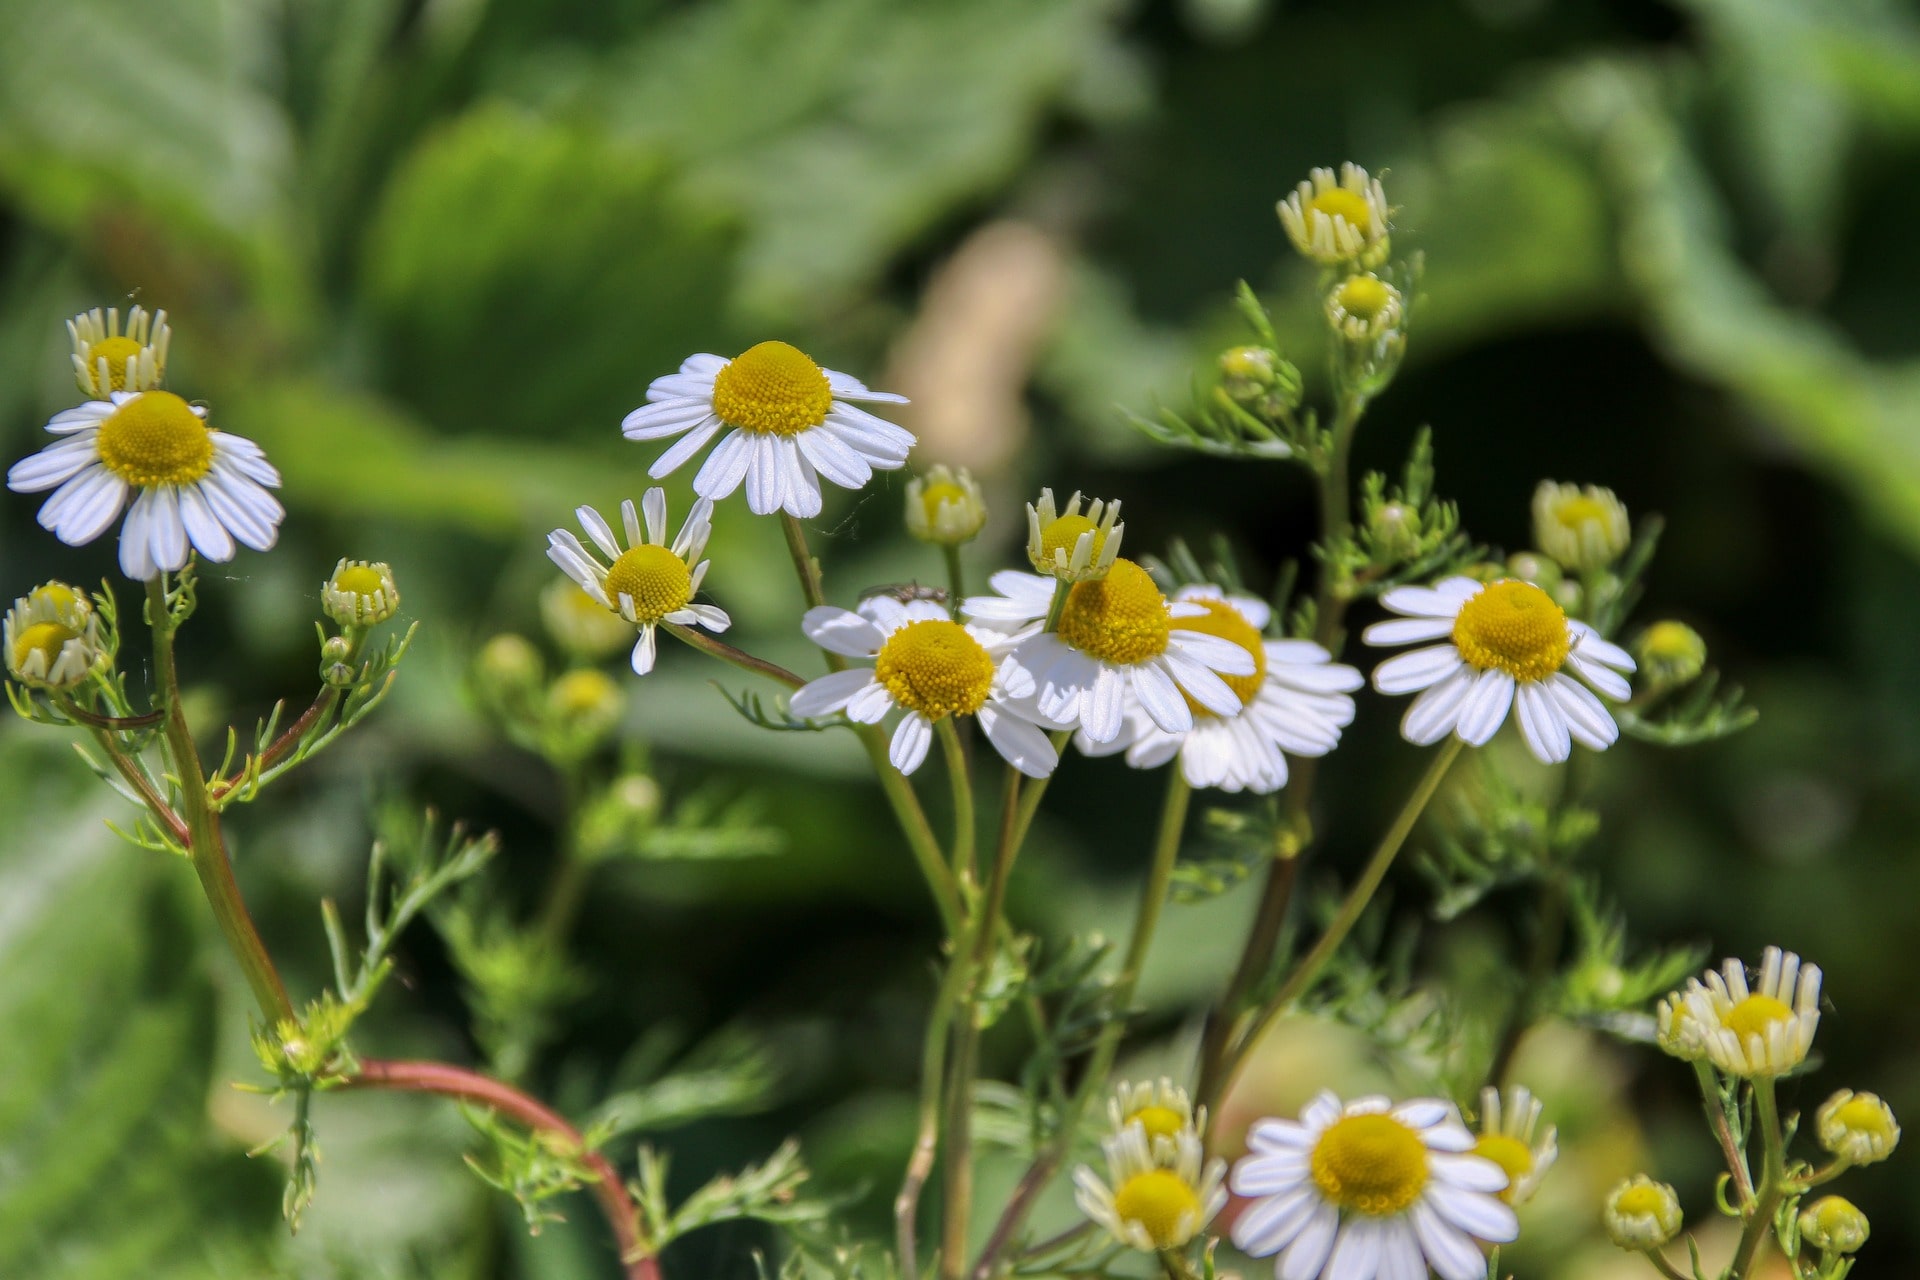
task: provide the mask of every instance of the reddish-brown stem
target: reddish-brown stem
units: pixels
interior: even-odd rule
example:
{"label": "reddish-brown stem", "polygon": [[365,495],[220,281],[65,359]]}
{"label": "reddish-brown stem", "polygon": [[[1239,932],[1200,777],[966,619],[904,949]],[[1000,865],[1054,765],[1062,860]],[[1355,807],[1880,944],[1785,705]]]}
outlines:
{"label": "reddish-brown stem", "polygon": [[362,1059],[359,1072],[345,1081],[341,1087],[429,1093],[484,1105],[533,1130],[548,1132],[575,1146],[583,1162],[596,1176],[592,1192],[615,1234],[627,1280],[662,1280],[658,1261],[647,1251],[639,1230],[638,1213],[617,1171],[604,1157],[590,1150],[581,1134],[567,1120],[537,1100],[501,1082],[457,1066],[429,1061],[395,1061]]}
{"label": "reddish-brown stem", "polygon": [[[339,690],[325,687],[319,694],[314,702],[297,720],[259,755],[257,768],[264,771],[285,756],[324,715],[328,713],[339,698]],[[214,780],[209,787],[210,798],[216,801],[221,800],[239,784],[240,778]]]}

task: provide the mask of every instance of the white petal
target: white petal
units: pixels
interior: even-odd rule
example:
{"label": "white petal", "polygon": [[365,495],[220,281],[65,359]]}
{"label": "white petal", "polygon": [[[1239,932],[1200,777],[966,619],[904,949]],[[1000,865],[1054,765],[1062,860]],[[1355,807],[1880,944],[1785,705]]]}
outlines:
{"label": "white petal", "polygon": [[823,605],[810,609],[802,616],[803,633],[818,646],[831,652],[849,657],[870,658],[877,654],[885,639],[882,630],[861,614],[836,607]]}
{"label": "white petal", "polygon": [[716,606],[694,603],[688,606],[688,611],[694,615],[701,626],[717,634],[726,631],[731,625],[730,614]]}
{"label": "white petal", "polygon": [[796,446],[820,474],[843,488],[859,489],[872,478],[872,469],[868,461],[852,448],[829,433],[821,430],[808,430],[795,437]]}
{"label": "white petal", "polygon": [[862,668],[832,673],[809,682],[790,696],[789,711],[793,716],[804,719],[821,717],[841,710],[863,690],[875,682],[871,669]]}
{"label": "white petal", "polygon": [[[655,626],[648,625],[641,628],[641,633],[632,652],[632,668],[636,674],[645,675],[651,671],[655,663],[657,638]],[[626,598],[622,592],[622,599]]]}
{"label": "white petal", "polygon": [[1225,675],[1248,676],[1254,673],[1256,665],[1254,655],[1245,648],[1231,640],[1194,631],[1177,630],[1170,633],[1168,640],[1170,650],[1177,649],[1187,657]]}
{"label": "white petal", "polygon": [[178,570],[186,563],[189,547],[187,532],[180,513],[177,486],[167,485],[148,491],[152,504],[149,526],[154,561],[158,567],[170,571]]}
{"label": "white petal", "polygon": [[1311,1147],[1316,1139],[1316,1133],[1301,1123],[1284,1119],[1263,1119],[1253,1124],[1248,1134],[1248,1144],[1255,1151],[1279,1151],[1298,1150]]}
{"label": "white petal", "polygon": [[986,736],[1002,758],[1028,777],[1041,778],[1048,777],[1058,764],[1058,755],[1047,735],[1038,728],[1009,711],[989,702],[981,707],[977,717]]}
{"label": "white petal", "polygon": [[1537,682],[1528,682],[1517,685],[1515,705],[1522,735],[1534,756],[1543,763],[1553,764],[1565,761],[1571,752],[1571,740],[1568,727],[1555,702],[1543,685]]}
{"label": "white petal", "polygon": [[891,393],[874,392],[858,379],[839,371],[823,368],[822,373],[827,379],[832,396],[892,403],[909,403],[906,397]]}
{"label": "white petal", "polygon": [[284,516],[284,508],[264,490],[243,478],[225,475],[215,468],[200,482],[200,490],[217,518],[243,544],[259,551],[270,550],[277,539],[277,525]]}
{"label": "white petal", "polygon": [[1429,1167],[1437,1180],[1468,1191],[1492,1194],[1504,1190],[1508,1184],[1508,1176],[1501,1167],[1485,1157],[1468,1154],[1433,1153],[1428,1156]]}
{"label": "white petal", "polygon": [[1428,1270],[1422,1255],[1417,1236],[1411,1224],[1403,1218],[1382,1222],[1382,1252],[1378,1280],[1427,1280]]}
{"label": "white petal", "polygon": [[849,719],[858,723],[871,724],[878,723],[894,705],[890,694],[886,687],[875,681],[856,694],[844,709]]}
{"label": "white petal", "polygon": [[1373,683],[1376,690],[1385,694],[1401,694],[1427,688],[1442,681],[1463,665],[1457,650],[1451,643],[1415,650],[1387,659],[1373,670]]}
{"label": "white petal", "polygon": [[1462,708],[1456,731],[1459,737],[1470,745],[1481,746],[1491,739],[1505,720],[1514,698],[1515,684],[1513,677],[1496,668],[1480,673]]}
{"label": "white petal", "polygon": [[892,737],[889,754],[890,761],[902,774],[911,774],[923,763],[929,751],[932,735],[931,723],[922,715],[914,711],[903,717]]}
{"label": "white petal", "polygon": [[231,536],[214,515],[198,485],[181,488],[179,495],[180,510],[186,531],[194,546],[202,556],[211,561],[222,562],[232,559],[235,553],[235,543]]}
{"label": "white petal", "polygon": [[86,436],[59,441],[15,463],[8,473],[8,487],[16,492],[39,492],[61,484],[97,461],[97,436]]}
{"label": "white petal", "polygon": [[1277,1175],[1268,1178],[1264,1173],[1242,1174],[1247,1166],[1259,1161],[1243,1161],[1234,1169],[1233,1186],[1240,1194],[1261,1195],[1266,1193],[1242,1188],[1271,1185],[1276,1193],[1249,1206],[1233,1223],[1231,1237],[1238,1248],[1254,1257],[1266,1257],[1278,1252],[1292,1241],[1313,1211],[1318,1201],[1299,1173],[1283,1180]]}
{"label": "white petal", "polygon": [[1109,742],[1120,733],[1123,723],[1124,697],[1127,681],[1120,672],[1101,663],[1090,688],[1086,689],[1081,699],[1080,723],[1082,729],[1094,742]]}
{"label": "white petal", "polygon": [[[1447,582],[1433,588],[1405,586],[1392,589],[1381,595],[1380,602],[1384,608],[1404,615],[1452,619],[1459,611],[1464,599],[1455,592],[1443,589]],[[1463,580],[1450,578],[1449,583]],[[1480,588],[1474,584],[1475,592]]]}
{"label": "white petal", "polygon": [[1429,1098],[1416,1098],[1394,1107],[1391,1113],[1393,1117],[1416,1129],[1427,1129],[1445,1120],[1453,1114],[1452,1107],[1446,1102]]}
{"label": "white petal", "polygon": [[1445,1223],[1424,1198],[1412,1206],[1408,1214],[1428,1266],[1446,1280],[1485,1280],[1487,1268],[1485,1259],[1472,1239]]}
{"label": "white petal", "polygon": [[1235,1164],[1230,1175],[1229,1184],[1234,1193],[1246,1197],[1272,1197],[1284,1199],[1283,1193],[1292,1189],[1305,1190],[1311,1157],[1303,1150],[1283,1150],[1278,1152],[1245,1157]]}
{"label": "white petal", "polygon": [[716,418],[708,421],[686,435],[661,454],[649,468],[649,474],[655,478],[661,478],[677,470],[706,447],[726,425]]}
{"label": "white petal", "polygon": [[1004,596],[1039,606],[1039,615],[1043,616],[1050,603],[1056,587],[1056,581],[1049,577],[1019,570],[999,570],[990,576],[989,583],[992,589]]}
{"label": "white petal", "polygon": [[121,530],[119,542],[119,562],[124,573],[130,578],[142,581],[150,580],[158,575],[159,569],[153,562],[149,529],[149,506],[145,501],[148,495],[144,491],[133,501]]}
{"label": "white petal", "polygon": [[1627,701],[1631,696],[1631,684],[1619,673],[1595,661],[1577,649],[1569,655],[1568,664],[1580,675],[1596,687],[1600,692],[1617,701]]}
{"label": "white petal", "polygon": [[[667,525],[667,503],[664,488],[652,487],[644,492],[641,505],[644,519],[645,539],[648,544],[665,545],[665,532]],[[630,541],[635,540],[634,535],[630,532]]]}
{"label": "white petal", "polygon": [[617,560],[622,553],[611,527],[592,507],[583,505],[575,510],[576,518],[596,546],[611,560]]}
{"label": "white petal", "polygon": [[1412,643],[1450,636],[1454,629],[1455,621],[1452,617],[1407,617],[1375,623],[1366,628],[1362,636],[1365,643],[1377,646],[1389,646]]}
{"label": "white petal", "polygon": [[[753,436],[745,431],[735,430],[725,436],[713,450],[696,474],[693,487],[697,495],[717,502],[731,495],[745,478],[753,459]],[[648,470],[651,476],[658,479],[668,473],[661,468],[662,458]]]}
{"label": "white petal", "polygon": [[1575,651],[1590,660],[1626,672],[1636,671],[1636,662],[1626,650],[1604,639],[1588,624],[1576,621],[1568,623],[1576,641]]}
{"label": "white petal", "polygon": [[1491,1194],[1464,1190],[1436,1180],[1428,1185],[1423,1197],[1448,1223],[1481,1241],[1489,1243],[1508,1243],[1517,1237],[1517,1219],[1512,1209]]}
{"label": "white petal", "polygon": [[777,444],[776,453],[783,471],[783,485],[785,489],[783,509],[797,518],[811,518],[820,514],[823,504],[822,492],[817,473],[791,440],[782,440]]}
{"label": "white petal", "polygon": [[1402,721],[1402,734],[1408,741],[1417,745],[1431,745],[1453,731],[1466,700],[1475,685],[1476,675],[1472,670],[1462,665],[1450,676],[1421,693],[1409,707]]}
{"label": "white petal", "polygon": [[1576,681],[1557,672],[1545,684],[1567,720],[1573,738],[1590,749],[1603,750],[1617,740],[1619,733],[1618,727],[1605,707],[1594,694]]}
{"label": "white petal", "polygon": [[665,438],[718,420],[712,413],[710,400],[704,396],[676,395],[654,400],[637,408],[625,416],[621,426],[622,434],[628,439],[642,442]]}
{"label": "white petal", "polygon": [[[1213,670],[1189,659],[1183,651],[1171,647],[1159,660],[1181,689],[1203,706],[1221,716],[1236,716],[1243,709],[1239,697]],[[1171,724],[1162,721],[1162,726],[1173,732],[1183,732],[1192,725],[1190,713],[1184,721]]]}
{"label": "white petal", "polygon": [[964,616],[986,622],[1000,622],[1021,623],[1031,621],[1037,617],[1044,616],[1046,605],[1042,604],[1037,615],[1031,601],[994,596],[971,596],[963,601],[962,611]]}
{"label": "white petal", "polygon": [[80,473],[62,486],[42,507],[38,517],[40,523],[69,545],[85,545],[106,529],[119,514],[127,500],[129,488],[124,480],[101,466]]}
{"label": "white petal", "polygon": [[1357,1215],[1342,1233],[1326,1269],[1341,1280],[1374,1280],[1378,1270],[1381,1244],[1377,1221]]}
{"label": "white petal", "polygon": [[1321,1202],[1281,1258],[1274,1273],[1279,1280],[1312,1280],[1320,1275],[1334,1242],[1339,1222],[1339,1213],[1333,1205]]}
{"label": "white petal", "polygon": [[1184,733],[1193,726],[1192,713],[1172,679],[1168,674],[1149,664],[1142,664],[1131,669],[1130,682],[1134,694],[1151,720],[1170,733]]}

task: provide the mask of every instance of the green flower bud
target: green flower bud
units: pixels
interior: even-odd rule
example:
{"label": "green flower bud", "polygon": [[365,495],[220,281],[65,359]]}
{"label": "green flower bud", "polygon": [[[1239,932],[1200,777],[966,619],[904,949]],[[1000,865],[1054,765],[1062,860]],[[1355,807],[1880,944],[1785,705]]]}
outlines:
{"label": "green flower bud", "polygon": [[1691,682],[1703,672],[1707,655],[1706,644],[1700,635],[1685,623],[1664,619],[1649,626],[1633,642],[1632,650],[1648,683],[1656,688],[1671,688]]}
{"label": "green flower bud", "polygon": [[1837,1195],[1828,1195],[1802,1209],[1798,1219],[1800,1234],[1805,1241],[1824,1251],[1840,1254],[1850,1254],[1859,1250],[1868,1240],[1870,1229],[1869,1222],[1863,1213],[1849,1201]]}
{"label": "green flower bud", "polygon": [[620,687],[604,673],[595,668],[583,668],[567,672],[554,681],[547,694],[548,713],[555,728],[578,750],[590,750],[604,742],[619,722],[624,704]]}
{"label": "green flower bud", "polygon": [[1539,553],[1530,551],[1516,553],[1508,557],[1507,568],[1511,576],[1537,585],[1551,594],[1564,579],[1560,566],[1549,557]]}
{"label": "green flower bud", "polygon": [[1628,511],[1611,490],[1591,485],[1584,487],[1544,480],[1534,493],[1533,518],[1536,545],[1562,565],[1581,573],[1608,567],[1626,551],[1632,539]]}
{"label": "green flower bud", "polygon": [[549,634],[563,651],[586,662],[596,662],[631,648],[635,639],[635,626],[596,600],[569,578],[556,578],[540,592],[540,609],[542,620]]}
{"label": "green flower bud", "polygon": [[1419,552],[1423,530],[1419,511],[1410,504],[1390,501],[1381,503],[1368,515],[1368,532],[1376,555],[1388,561],[1397,562],[1411,559]]}
{"label": "green flower bud", "polygon": [[371,626],[392,618],[400,605],[400,595],[388,563],[341,559],[332,575],[322,586],[323,609],[331,619],[343,626]]}
{"label": "green flower bud", "polygon": [[481,649],[475,661],[474,674],[482,692],[493,699],[510,700],[530,695],[544,681],[544,660],[531,643],[519,635],[508,633],[494,636]]}
{"label": "green flower bud", "polygon": [[984,526],[988,514],[980,488],[965,468],[955,470],[942,465],[936,465],[907,485],[905,521],[909,534],[920,541],[946,546],[958,546],[975,538]]}
{"label": "green flower bud", "polygon": [[1637,1252],[1664,1246],[1678,1234],[1683,1222],[1682,1212],[1674,1188],[1638,1173],[1617,1186],[1608,1194],[1603,1211],[1603,1222],[1610,1240],[1620,1248]]}
{"label": "green flower bud", "polygon": [[1875,1094],[1842,1089],[1830,1097],[1817,1111],[1816,1128],[1819,1141],[1824,1149],[1854,1165],[1865,1165],[1884,1160],[1897,1147],[1901,1131],[1891,1108]]}
{"label": "green flower bud", "polygon": [[1249,345],[1231,348],[1218,357],[1222,381],[1218,391],[1230,401],[1263,417],[1274,417],[1299,405],[1304,395],[1304,380],[1297,367],[1270,348]]}

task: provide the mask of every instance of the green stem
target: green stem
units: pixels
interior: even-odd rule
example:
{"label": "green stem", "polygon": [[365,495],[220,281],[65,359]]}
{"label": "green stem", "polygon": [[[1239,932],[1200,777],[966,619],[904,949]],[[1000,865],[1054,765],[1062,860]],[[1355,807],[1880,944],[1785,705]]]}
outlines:
{"label": "green stem", "polygon": [[1439,751],[1376,848],[1368,864],[1319,940],[1292,970],[1281,989],[1267,1002],[1233,1052],[1233,1059],[1223,1079],[1221,1093],[1229,1092],[1251,1051],[1274,1020],[1308,988],[1360,918],[1412,830],[1465,744],[1456,734]]}
{"label": "green stem", "polygon": [[1783,1140],[1773,1077],[1763,1076],[1753,1080],[1752,1089],[1762,1147],[1762,1176],[1743,1229],[1740,1241],[1727,1275],[1727,1280],[1749,1280],[1751,1267],[1763,1242],[1772,1232],[1774,1215],[1787,1190]]}
{"label": "green stem", "polygon": [[943,553],[948,579],[948,602],[951,616],[956,620],[960,620],[962,605],[965,598],[963,569],[958,545],[943,545]]}
{"label": "green stem", "polygon": [[1058,622],[1066,601],[1074,584],[1063,580],[1058,580],[1050,603],[1043,630],[1049,633],[1057,629]]}
{"label": "green stem", "polygon": [[[803,527],[796,517],[783,511],[780,518],[783,532],[808,608],[819,607],[825,603],[821,569],[818,561],[810,552]],[[829,665],[836,662],[839,656],[828,654]]]}
{"label": "green stem", "polygon": [[1551,871],[1541,894],[1541,906],[1522,984],[1507,1012],[1488,1071],[1487,1084],[1499,1089],[1506,1085],[1518,1047],[1528,1031],[1538,1020],[1544,1004],[1543,990],[1561,950],[1566,925],[1569,889],[1566,870],[1556,866]]}
{"label": "green stem", "polygon": [[755,657],[696,628],[673,623],[663,622],[658,625],[677,638],[692,647],[749,672],[760,675],[797,689],[807,683],[804,679],[777,664]]}
{"label": "green stem", "polygon": [[1658,1249],[1648,1249],[1641,1251],[1658,1272],[1669,1280],[1689,1280],[1664,1258]]}
{"label": "green stem", "polygon": [[952,716],[944,716],[934,724],[941,742],[951,786],[954,811],[954,837],[951,861],[954,876],[963,885],[972,883],[976,873],[975,813],[967,755]]}
{"label": "green stem", "polygon": [[153,631],[156,676],[164,702],[166,738],[179,787],[190,858],[217,923],[243,971],[268,1025],[294,1020],[294,1011],[282,982],[245,906],[231,867],[219,823],[209,800],[205,776],[182,706],[174,648],[174,630],[163,575],[147,581],[149,623]]}
{"label": "green stem", "polygon": [[897,1254],[904,1280],[918,1280],[916,1227],[920,1197],[932,1170],[939,1144],[941,1103],[947,1053],[954,1016],[967,982],[972,942],[970,933],[955,939],[954,952],[931,1013],[923,1048],[919,1120],[914,1147],[894,1205]]}
{"label": "green stem", "polygon": [[1709,1064],[1701,1059],[1693,1062],[1697,1082],[1702,1094],[1704,1108],[1711,1128],[1720,1144],[1743,1209],[1753,1204],[1754,1190],[1750,1169],[1721,1098],[1718,1082]]}

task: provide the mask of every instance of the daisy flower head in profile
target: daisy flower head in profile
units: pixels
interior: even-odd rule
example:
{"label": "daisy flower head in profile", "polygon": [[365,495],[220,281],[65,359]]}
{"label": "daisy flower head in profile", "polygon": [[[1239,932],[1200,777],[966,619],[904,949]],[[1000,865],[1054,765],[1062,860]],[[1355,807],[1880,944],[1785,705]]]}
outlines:
{"label": "daisy flower head in profile", "polygon": [[1100,755],[1125,749],[1127,762],[1137,768],[1156,768],[1177,756],[1187,782],[1196,787],[1265,794],[1282,788],[1290,775],[1284,755],[1321,756],[1332,750],[1355,714],[1351,693],[1365,682],[1358,670],[1332,662],[1329,652],[1311,641],[1267,639],[1263,634],[1273,611],[1264,601],[1205,584],[1180,588],[1173,597],[1175,605],[1198,605],[1206,612],[1172,621],[1174,632],[1197,632],[1225,639],[1244,650],[1254,662],[1252,674],[1221,677],[1242,704],[1238,710],[1223,715],[1188,697],[1194,724],[1186,733],[1170,732],[1159,726],[1134,699],[1128,700],[1122,732],[1108,744],[1098,744],[1082,733],[1076,743],[1085,754]]}
{"label": "daisy flower head in profile", "polygon": [[949,716],[974,716],[994,749],[1012,766],[1031,778],[1048,777],[1057,763],[1057,754],[1044,732],[1013,709],[1014,702],[1032,695],[1032,679],[1006,660],[1015,639],[1007,634],[954,622],[945,607],[928,600],[902,601],[880,594],[862,601],[856,612],[828,605],[811,608],[801,620],[804,632],[818,647],[845,657],[870,660],[875,665],[836,672],[812,681],[794,693],[788,709],[795,717],[816,718],[843,711],[854,723],[877,724],[891,711],[904,712],[892,734],[889,755],[895,768],[909,775],[926,759],[936,723]]}
{"label": "daisy flower head in profile", "polygon": [[1351,162],[1343,164],[1337,176],[1333,169],[1318,168],[1277,206],[1278,217],[1296,250],[1304,256],[1325,266],[1355,265],[1372,269],[1385,261],[1390,251],[1390,210],[1380,180]]}
{"label": "daisy flower head in profile", "polygon": [[[1199,630],[1174,628],[1176,622],[1208,616],[1210,610],[1196,602],[1169,602],[1144,568],[1126,558],[1115,558],[1104,577],[1077,582],[1067,590],[1055,630],[1031,632],[1013,651],[1008,661],[1029,674],[1034,686],[1032,714],[1054,729],[1079,729],[1093,744],[1111,743],[1123,730],[1129,697],[1160,730],[1182,734],[1193,728],[1195,705],[1220,716],[1239,712],[1241,700],[1224,678],[1254,675],[1256,658],[1236,642]],[[1048,618],[1057,584],[1052,578],[1005,569],[989,579],[997,595],[968,598],[963,610],[970,618],[999,630],[1026,631]]]}
{"label": "daisy flower head in profile", "polygon": [[654,379],[647,392],[648,403],[628,414],[621,427],[626,438],[643,441],[682,437],[653,463],[648,473],[657,480],[676,470],[718,437],[719,441],[697,473],[692,487],[699,496],[719,501],[745,484],[749,507],[757,515],[782,511],[794,517],[813,517],[822,509],[820,476],[853,491],[865,486],[874,471],[902,468],[915,439],[910,432],[856,407],[854,401],[906,404],[905,397],[871,390],[852,376],[823,368],[798,349],[780,340],[758,343],[732,360],[708,353],[688,357],[677,373]]}
{"label": "daisy flower head in profile", "polygon": [[1500,1199],[1508,1178],[1497,1163],[1472,1153],[1475,1141],[1450,1104],[1436,1099],[1418,1099],[1395,1105],[1383,1097],[1365,1097],[1343,1105],[1332,1092],[1322,1092],[1307,1105],[1299,1120],[1261,1119],[1249,1131],[1250,1154],[1233,1165],[1231,1189],[1254,1200],[1233,1224],[1235,1245],[1256,1258],[1274,1255],[1277,1280],[1353,1280],[1424,1280],[1430,1268],[1446,1280],[1484,1280],[1488,1268],[1480,1245],[1508,1243],[1518,1236],[1515,1211]]}
{"label": "daisy flower head in profile", "polygon": [[138,305],[130,307],[123,328],[118,308],[94,308],[70,319],[67,326],[72,343],[72,359],[79,389],[91,399],[107,399],[113,391],[141,392],[163,384],[171,335],[164,310],[151,314]]}
{"label": "daisy flower head in profile", "polygon": [[610,526],[593,508],[584,505],[576,510],[577,519],[607,563],[595,556],[567,529],[549,533],[548,557],[577,585],[600,604],[641,629],[632,653],[633,670],[643,676],[652,670],[656,655],[656,630],[660,623],[702,627],[716,633],[727,630],[731,619],[721,608],[693,602],[711,561],[700,559],[711,532],[712,501],[698,499],[671,544],[666,543],[667,505],[663,488],[647,489],[638,513],[631,498],[621,504],[627,546],[623,549]]}
{"label": "daisy flower head in profile", "polygon": [[1197,1134],[1206,1126],[1206,1107],[1195,1108],[1187,1090],[1177,1085],[1167,1076],[1155,1081],[1121,1082],[1109,1099],[1108,1110],[1112,1133],[1118,1134],[1131,1126],[1140,1126],[1152,1151],[1160,1151],[1162,1142],[1176,1142],[1180,1134],[1191,1130]]}
{"label": "daisy flower head in profile", "polygon": [[1632,657],[1579,620],[1569,618],[1545,590],[1525,580],[1505,579],[1486,584],[1458,575],[1428,587],[1404,586],[1382,595],[1382,605],[1402,617],[1371,625],[1362,635],[1367,644],[1389,646],[1436,640],[1441,642],[1384,660],[1373,672],[1374,688],[1385,694],[1419,693],[1403,718],[1402,734],[1417,745],[1429,745],[1454,732],[1468,745],[1485,745],[1515,708],[1523,737],[1536,758],[1548,764],[1567,760],[1573,742],[1601,751],[1618,739],[1618,727],[1604,705],[1581,681],[1614,700],[1626,700],[1632,692],[1623,673],[1636,669]]}
{"label": "daisy flower head in profile", "polygon": [[91,600],[83,592],[60,582],[47,582],[15,601],[0,628],[0,643],[4,644],[7,675],[29,686],[54,690],[68,690],[82,683],[110,658],[104,646],[99,618]]}
{"label": "daisy flower head in profile", "polygon": [[1478,1134],[1473,1152],[1499,1165],[1509,1177],[1508,1187],[1500,1194],[1504,1201],[1517,1207],[1530,1200],[1558,1155],[1556,1126],[1548,1125],[1542,1131],[1539,1124],[1545,1105],[1524,1086],[1514,1086],[1504,1091],[1490,1086],[1482,1089]]}
{"label": "daisy flower head in profile", "polygon": [[1820,1017],[1819,999],[1822,975],[1818,965],[1804,964],[1797,955],[1772,946],[1765,949],[1760,970],[1750,978],[1746,967],[1739,959],[1727,959],[1719,972],[1710,970],[1701,978],[1690,979],[1680,997],[1695,1031],[1698,1053],[1727,1075],[1745,1078],[1783,1075],[1806,1060]]}
{"label": "daisy flower head in profile", "polygon": [[1124,1245],[1147,1253],[1184,1247],[1224,1206],[1228,1197],[1223,1182],[1226,1166],[1220,1158],[1206,1160],[1199,1136],[1190,1125],[1170,1137],[1150,1137],[1142,1123],[1129,1123],[1101,1142],[1108,1172],[1105,1179],[1086,1164],[1075,1169],[1076,1202],[1085,1215]]}
{"label": "daisy flower head in profile", "polygon": [[272,548],[285,510],[268,490],[280,485],[280,476],[254,442],[208,427],[205,410],[166,390],[116,391],[56,415],[46,429],[60,439],[11,467],[7,487],[25,493],[55,490],[39,509],[38,522],[70,546],[90,544],[126,509],[119,545],[119,563],[127,577],[144,581],[185,566],[190,547],[209,561],[233,559],[236,541],[260,552]]}

